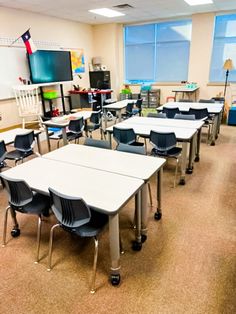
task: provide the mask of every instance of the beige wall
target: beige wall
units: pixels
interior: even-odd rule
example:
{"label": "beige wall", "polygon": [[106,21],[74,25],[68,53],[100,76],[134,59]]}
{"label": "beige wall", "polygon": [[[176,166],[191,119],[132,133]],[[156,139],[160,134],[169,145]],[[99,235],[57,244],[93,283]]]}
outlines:
{"label": "beige wall", "polygon": [[[34,41],[42,41],[58,43],[64,48],[83,48],[84,50],[86,67],[86,72],[82,75],[82,79],[75,78],[75,83],[85,87],[89,86],[88,67],[89,61],[93,55],[93,37],[92,26],[85,24],[78,23],[46,16],[27,12],[19,10],[0,8],[0,37],[5,37],[15,38],[23,34],[31,26],[31,36]],[[8,127],[20,123],[14,99],[5,101],[0,100],[0,112],[2,116],[2,120],[0,122],[0,129]],[[72,87],[70,83],[65,89],[69,89]]]}

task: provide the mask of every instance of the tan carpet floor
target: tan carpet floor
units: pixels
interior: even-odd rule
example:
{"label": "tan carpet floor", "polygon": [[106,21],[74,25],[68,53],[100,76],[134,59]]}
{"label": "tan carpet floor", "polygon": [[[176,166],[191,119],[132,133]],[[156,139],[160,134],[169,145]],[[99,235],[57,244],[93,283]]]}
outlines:
{"label": "tan carpet floor", "polygon": [[[55,233],[53,260],[53,268],[51,272],[46,271],[49,231],[50,227],[55,221],[53,215],[43,222],[42,241],[40,253],[41,259],[39,264],[34,264],[37,218],[26,215],[18,215],[22,235],[17,238],[10,237],[11,218],[8,222],[7,244],[5,248],[0,247],[0,314],[58,313],[147,313],[176,314],[180,313],[207,314],[236,314],[236,147],[236,127],[222,126],[220,135],[214,147],[201,143],[201,161],[194,164],[194,173],[187,176],[186,185],[172,188],[174,176],[174,162],[170,161],[164,170],[163,199],[163,217],[160,222],[153,219],[154,207],[150,209],[148,239],[144,244],[141,252],[132,252],[131,242],[134,237],[134,230],[130,227],[133,217],[133,200],[122,210],[120,217],[120,227],[125,253],[121,258],[121,283],[119,287],[113,287],[108,283],[109,267],[109,253],[108,232],[107,228],[100,238],[99,256],[96,283],[97,291],[93,296],[89,292],[93,254],[93,241],[76,237],[59,230]],[[1,188],[0,193],[0,241],[2,240],[3,214],[8,201],[4,192]],[[155,196],[155,178],[151,181],[153,196]],[[43,142],[43,148],[46,153],[46,146]]]}

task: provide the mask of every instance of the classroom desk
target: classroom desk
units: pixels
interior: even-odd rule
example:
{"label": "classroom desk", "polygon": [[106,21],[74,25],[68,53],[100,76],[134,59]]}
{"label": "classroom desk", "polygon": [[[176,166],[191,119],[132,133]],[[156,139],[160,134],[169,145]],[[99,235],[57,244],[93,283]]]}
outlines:
{"label": "classroom desk", "polygon": [[142,229],[141,231],[142,235],[146,234],[148,214],[147,197],[147,183],[153,174],[157,173],[157,210],[155,214],[155,219],[160,219],[162,214],[161,211],[162,206],[161,202],[162,178],[163,166],[165,162],[164,158],[159,158],[127,153],[111,150],[102,149],[83,145],[70,144],[47,154],[43,155],[43,158],[51,159],[70,163],[91,168],[102,170],[130,177],[133,177],[144,180],[145,184],[142,189]]}
{"label": "classroom desk", "polygon": [[125,109],[128,103],[134,103],[137,101],[135,100],[129,99],[125,99],[111,104],[105,105],[104,104],[103,108],[105,115],[105,121],[104,119],[105,124],[105,128],[107,128],[107,112],[110,111],[114,111],[118,113],[118,118],[120,123],[121,121],[121,113],[123,109]]}
{"label": "classroom desk", "polygon": [[[171,119],[156,118],[148,117],[132,117],[122,122],[127,123],[128,123],[144,125],[163,126],[168,127],[176,127],[185,128],[196,129],[198,130],[197,137],[197,145],[196,152],[195,161],[199,161],[200,159],[200,151],[201,135],[201,131],[202,127],[204,124],[204,122],[200,120],[190,121],[191,120]],[[192,173],[193,169],[193,168],[190,163],[187,169],[187,173]],[[193,148],[191,144],[190,147],[190,151],[189,155],[191,155],[191,151]]]}
{"label": "classroom desk", "polygon": [[194,108],[198,109],[203,108],[207,108],[209,114],[213,114],[214,115],[213,122],[213,126],[211,134],[211,145],[214,146],[215,144],[215,140],[217,139],[219,131],[221,119],[222,111],[223,113],[224,103],[209,103],[189,102],[169,102],[165,104],[164,105],[157,108],[158,111],[162,111],[163,107],[170,108],[174,108],[178,107],[181,112],[188,112],[190,108]]}
{"label": "classroom desk", "polygon": [[38,151],[39,154],[41,154],[41,147],[39,138],[39,134],[41,134],[41,131],[39,130],[26,129],[20,128],[16,128],[8,131],[0,132],[0,140],[4,140],[5,144],[8,145],[14,143],[15,137],[17,135],[21,135],[27,133],[31,131],[34,131],[34,134],[37,141]]}
{"label": "classroom desk", "polygon": [[43,124],[46,128],[46,132],[48,147],[49,151],[51,151],[50,139],[49,138],[48,128],[58,128],[62,129],[62,132],[63,144],[66,145],[68,144],[66,133],[66,129],[68,126],[70,121],[70,117],[74,117],[76,118],[83,117],[83,118],[85,121],[91,117],[92,111],[80,111],[69,115],[65,115],[61,117],[57,117],[50,119],[52,120],[44,121]]}
{"label": "classroom desk", "polygon": [[[182,143],[182,148],[181,169],[181,173],[180,184],[183,185],[185,184],[185,177],[187,158],[187,146],[189,142],[191,145],[189,160],[189,168],[193,170],[193,163],[194,141],[195,137],[197,134],[197,129],[191,128],[186,128],[166,126],[158,126],[142,124],[129,123],[130,118],[116,125],[119,128],[133,128],[136,135],[147,137],[149,137],[151,130],[159,132],[174,132],[176,136],[176,139]],[[109,126],[106,130],[109,135],[110,146],[112,141],[111,136],[113,132],[113,126]]]}
{"label": "classroom desk", "polygon": [[175,94],[175,100],[177,100],[177,94],[180,93],[182,94],[182,98],[184,98],[185,94],[190,100],[190,96],[193,95],[194,95],[195,102],[197,99],[197,89],[198,91],[199,87],[188,88],[184,86],[180,87],[179,87],[172,90]]}
{"label": "classroom desk", "polygon": [[[111,282],[113,283],[120,279],[120,268],[119,221],[119,212],[128,201],[136,194],[138,218],[137,220],[139,228],[141,223],[141,193],[140,191],[144,184],[143,180],[132,177],[124,176],[110,172],[98,170],[69,163],[38,157],[5,171],[1,175],[10,178],[25,180],[32,189],[41,193],[48,195],[48,188],[51,187],[68,196],[81,197],[95,210],[109,215],[109,234],[111,265]],[[141,236],[136,241],[141,242]]]}

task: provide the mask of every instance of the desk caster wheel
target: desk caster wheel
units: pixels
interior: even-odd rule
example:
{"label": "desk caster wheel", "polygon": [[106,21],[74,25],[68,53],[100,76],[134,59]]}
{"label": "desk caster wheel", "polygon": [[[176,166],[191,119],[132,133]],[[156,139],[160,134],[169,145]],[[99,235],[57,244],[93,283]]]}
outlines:
{"label": "desk caster wheel", "polygon": [[132,249],[135,251],[141,251],[142,247],[142,242],[133,241],[132,244]]}
{"label": "desk caster wheel", "polygon": [[198,156],[195,157],[195,162],[199,162],[200,161],[200,157]]}
{"label": "desk caster wheel", "polygon": [[154,217],[155,220],[160,220],[162,217],[162,213],[160,212],[155,212]]}
{"label": "desk caster wheel", "polygon": [[11,235],[12,237],[16,237],[20,236],[20,229],[18,228],[13,229],[11,231]]}
{"label": "desk caster wheel", "polygon": [[120,284],[120,274],[111,274],[110,281],[113,286],[116,286]]}
{"label": "desk caster wheel", "polygon": [[214,146],[215,146],[215,142],[213,142],[209,145]]}
{"label": "desk caster wheel", "polygon": [[142,236],[141,234],[141,242],[143,243],[147,240],[147,236],[143,234]]}
{"label": "desk caster wheel", "polygon": [[185,185],[185,179],[180,179],[179,185],[180,184],[181,185]]}

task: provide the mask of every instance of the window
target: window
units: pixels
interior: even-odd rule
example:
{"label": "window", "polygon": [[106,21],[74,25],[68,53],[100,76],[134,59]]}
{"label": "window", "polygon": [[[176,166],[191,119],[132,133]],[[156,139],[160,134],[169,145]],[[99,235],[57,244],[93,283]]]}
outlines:
{"label": "window", "polygon": [[[235,68],[236,66],[236,14],[227,15],[217,16],[215,22],[215,30],[213,47],[211,64],[210,75],[210,82],[225,82],[225,70],[223,69],[223,65],[226,59],[230,58],[233,62]],[[229,74],[229,81],[233,81],[236,82],[236,70],[232,70]]]}
{"label": "window", "polygon": [[131,26],[126,26],[124,30],[125,62],[125,79],[127,83],[156,82],[173,82],[187,80],[188,76],[188,68],[191,32],[191,27],[192,25],[190,20],[185,20],[183,21],[177,21],[155,24],[151,24]]}

